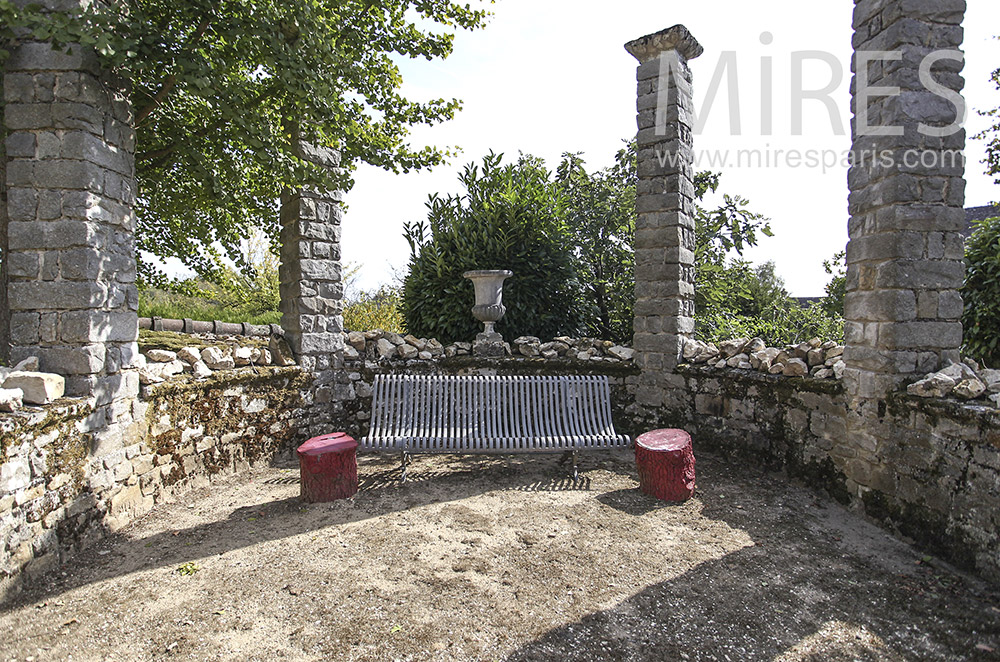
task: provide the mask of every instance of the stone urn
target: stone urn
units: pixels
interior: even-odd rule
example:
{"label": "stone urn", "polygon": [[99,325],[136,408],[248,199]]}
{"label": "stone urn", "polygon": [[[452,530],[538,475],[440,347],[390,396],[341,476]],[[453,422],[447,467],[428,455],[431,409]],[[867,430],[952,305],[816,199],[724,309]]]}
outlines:
{"label": "stone urn", "polygon": [[473,282],[475,293],[475,304],[471,310],[476,319],[484,323],[485,334],[490,335],[494,334],[494,324],[504,317],[506,310],[502,303],[503,284],[504,280],[512,276],[513,272],[506,270],[480,270],[464,272],[463,276]]}

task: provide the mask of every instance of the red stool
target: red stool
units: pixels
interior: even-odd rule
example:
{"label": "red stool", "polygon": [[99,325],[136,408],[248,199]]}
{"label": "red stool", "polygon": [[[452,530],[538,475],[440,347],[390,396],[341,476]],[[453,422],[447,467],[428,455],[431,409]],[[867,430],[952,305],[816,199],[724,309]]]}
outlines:
{"label": "red stool", "polygon": [[309,439],[297,449],[300,466],[300,494],[303,501],[317,503],[352,497],[358,490],[358,480],[356,456],[357,442],[345,433],[340,432]]}
{"label": "red stool", "polygon": [[676,502],[685,501],[691,497],[695,489],[695,459],[690,435],[682,429],[661,429],[642,434],[635,440],[635,454],[641,491],[660,500]]}

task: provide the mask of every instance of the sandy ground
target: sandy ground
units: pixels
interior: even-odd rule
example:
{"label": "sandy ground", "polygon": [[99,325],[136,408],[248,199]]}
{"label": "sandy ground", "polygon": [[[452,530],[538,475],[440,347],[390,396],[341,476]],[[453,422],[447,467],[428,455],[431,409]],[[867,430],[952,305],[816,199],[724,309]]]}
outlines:
{"label": "sandy ground", "polygon": [[584,456],[580,484],[570,482],[554,457],[416,457],[407,483],[399,484],[395,458],[371,456],[360,459],[362,490],[354,499],[310,506],[299,503],[297,469],[278,467],[257,470],[184,495],[78,558],[15,604],[0,609],[0,660],[732,660],[1000,660],[1000,592],[952,571],[824,499],[780,477],[705,454],[699,455],[697,497],[682,505],[666,505],[639,494],[630,453],[608,452]]}

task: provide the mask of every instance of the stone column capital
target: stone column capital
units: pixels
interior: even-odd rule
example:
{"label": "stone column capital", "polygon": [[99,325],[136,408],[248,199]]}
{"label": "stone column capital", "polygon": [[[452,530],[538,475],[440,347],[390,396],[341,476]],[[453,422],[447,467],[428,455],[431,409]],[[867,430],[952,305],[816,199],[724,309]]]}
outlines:
{"label": "stone column capital", "polygon": [[686,60],[697,59],[705,50],[685,26],[679,24],[674,26],[629,42],[625,44],[624,48],[642,64],[655,59],[662,53],[675,49]]}

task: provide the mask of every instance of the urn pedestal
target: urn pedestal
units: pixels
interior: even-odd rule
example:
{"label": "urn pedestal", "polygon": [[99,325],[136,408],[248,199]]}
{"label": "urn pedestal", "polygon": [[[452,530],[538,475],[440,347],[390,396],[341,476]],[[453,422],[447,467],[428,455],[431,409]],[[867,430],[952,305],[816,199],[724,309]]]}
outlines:
{"label": "urn pedestal", "polygon": [[514,274],[508,270],[480,270],[466,272],[462,275],[472,281],[475,289],[475,304],[472,309],[473,316],[484,324],[484,332],[477,334],[473,347],[473,354],[479,356],[494,357],[505,356],[511,353],[509,345],[504,341],[501,335],[494,330],[494,326],[504,315],[506,310],[502,303],[503,281]]}

